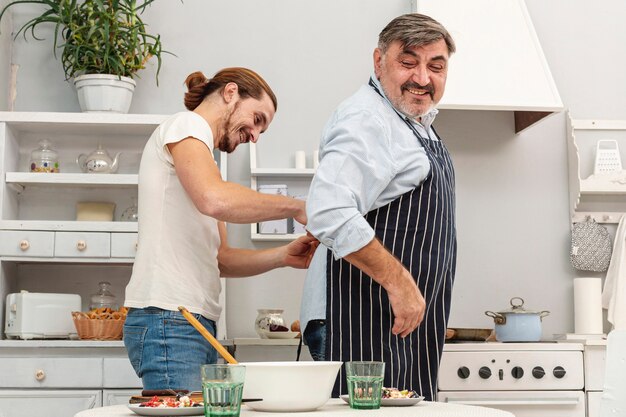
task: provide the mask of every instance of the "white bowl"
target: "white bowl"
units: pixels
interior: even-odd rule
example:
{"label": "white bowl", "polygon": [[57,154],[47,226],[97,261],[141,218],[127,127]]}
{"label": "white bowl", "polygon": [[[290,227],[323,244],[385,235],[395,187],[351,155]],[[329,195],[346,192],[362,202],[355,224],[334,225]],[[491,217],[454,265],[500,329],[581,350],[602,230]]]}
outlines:
{"label": "white bowl", "polygon": [[324,405],[330,398],[335,381],[342,362],[305,361],[307,362],[254,362],[240,363],[246,366],[246,373],[243,394],[243,398],[261,398],[263,401],[248,402],[244,403],[248,408],[261,411],[286,412],[309,411],[314,410]]}

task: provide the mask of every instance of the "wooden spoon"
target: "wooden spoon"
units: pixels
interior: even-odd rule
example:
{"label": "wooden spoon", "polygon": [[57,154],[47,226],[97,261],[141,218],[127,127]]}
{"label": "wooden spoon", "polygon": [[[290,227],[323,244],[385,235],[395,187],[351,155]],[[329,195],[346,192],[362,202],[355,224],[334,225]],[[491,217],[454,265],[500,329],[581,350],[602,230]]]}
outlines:
{"label": "wooden spoon", "polygon": [[189,322],[217,351],[228,363],[232,364],[236,364],[238,363],[235,359],[203,325],[183,306],[179,306],[178,309],[182,314]]}

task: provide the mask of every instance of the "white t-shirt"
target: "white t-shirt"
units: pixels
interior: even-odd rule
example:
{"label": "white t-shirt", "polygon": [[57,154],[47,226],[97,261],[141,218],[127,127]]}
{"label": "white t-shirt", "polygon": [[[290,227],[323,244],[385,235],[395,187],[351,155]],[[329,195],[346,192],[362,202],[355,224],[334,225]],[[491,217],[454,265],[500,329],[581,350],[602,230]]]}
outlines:
{"label": "white t-shirt", "polygon": [[126,288],[125,306],[139,308],[153,306],[175,312],[181,304],[193,313],[197,313],[209,319],[217,321],[220,315],[219,295],[221,290],[217,257],[220,240],[217,220],[202,214],[195,206],[177,177],[174,166],[174,162],[167,145],[191,137],[203,141],[211,152],[213,148],[213,137],[209,124],[199,115],[190,111],[175,114],[157,128],[148,141],[144,149],[139,170],[139,190],[138,199],[139,229],[138,248],[130,281]]}

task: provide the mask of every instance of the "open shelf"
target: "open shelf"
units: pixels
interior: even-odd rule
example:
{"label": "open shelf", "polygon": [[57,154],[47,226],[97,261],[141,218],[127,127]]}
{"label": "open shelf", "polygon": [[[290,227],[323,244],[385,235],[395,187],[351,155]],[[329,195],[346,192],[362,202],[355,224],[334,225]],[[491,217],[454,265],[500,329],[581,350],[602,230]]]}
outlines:
{"label": "open shelf", "polygon": [[53,186],[55,185],[68,186],[137,186],[138,182],[138,174],[99,174],[77,173],[42,173],[20,172],[6,172],[6,182],[23,187],[30,185],[38,185]]}
{"label": "open shelf", "polygon": [[81,221],[29,220],[0,220],[0,230],[28,230],[51,231],[68,231],[91,232],[138,232],[138,226],[136,222],[125,222],[119,221],[103,222]]}

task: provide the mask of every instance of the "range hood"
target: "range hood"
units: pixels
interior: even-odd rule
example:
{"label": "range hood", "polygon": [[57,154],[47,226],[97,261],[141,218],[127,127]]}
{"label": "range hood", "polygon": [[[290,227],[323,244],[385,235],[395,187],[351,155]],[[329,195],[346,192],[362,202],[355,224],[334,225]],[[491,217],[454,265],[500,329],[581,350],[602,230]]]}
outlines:
{"label": "range hood", "polygon": [[443,109],[512,111],[515,115],[515,131],[519,132],[550,114],[563,110],[563,105],[528,13],[524,0],[413,0],[413,10],[430,16],[442,23],[450,32],[456,42],[457,52],[452,56],[445,93],[438,107]]}

